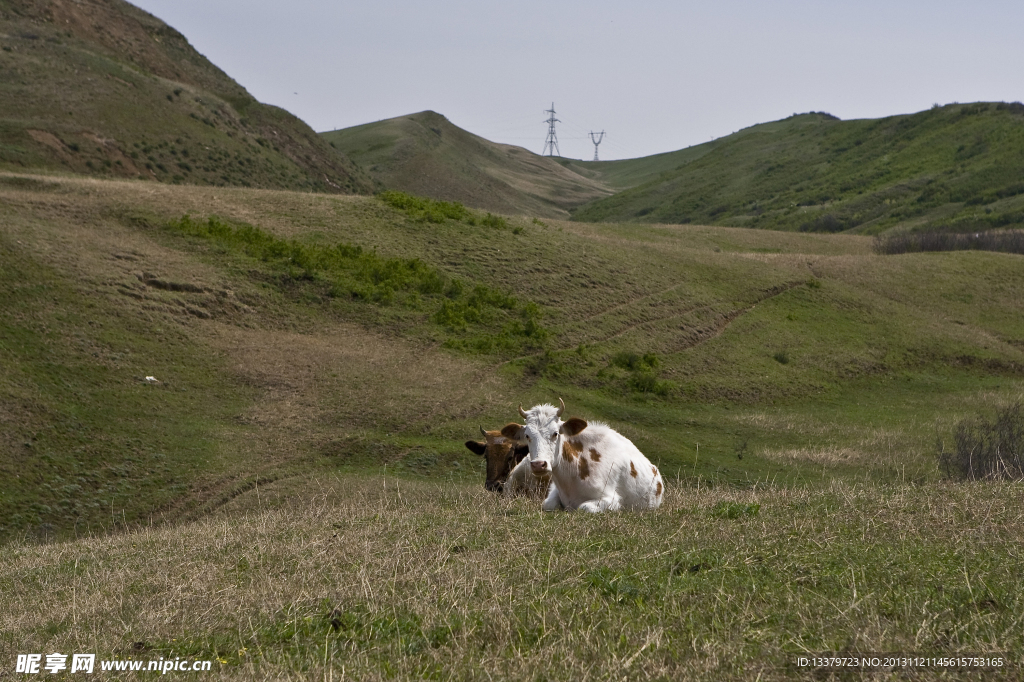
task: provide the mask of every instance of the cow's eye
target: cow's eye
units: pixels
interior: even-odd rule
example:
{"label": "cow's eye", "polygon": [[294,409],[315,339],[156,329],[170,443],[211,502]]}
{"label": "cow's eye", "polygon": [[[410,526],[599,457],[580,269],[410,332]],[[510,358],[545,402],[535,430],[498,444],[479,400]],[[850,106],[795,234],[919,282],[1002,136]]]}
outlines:
{"label": "cow's eye", "polygon": [[551,435],[551,440],[553,441],[557,440],[558,433],[556,432]]}

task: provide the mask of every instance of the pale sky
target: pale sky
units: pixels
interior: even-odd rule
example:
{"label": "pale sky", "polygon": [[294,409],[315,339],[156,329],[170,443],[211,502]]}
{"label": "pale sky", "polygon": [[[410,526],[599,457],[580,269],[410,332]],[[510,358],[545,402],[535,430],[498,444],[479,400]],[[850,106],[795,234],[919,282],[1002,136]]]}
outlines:
{"label": "pale sky", "polygon": [[928,109],[934,103],[1024,100],[1024,51],[1020,47],[1024,2],[1004,0],[704,0],[591,0],[432,0],[340,0],[133,0],[184,34],[193,46],[261,101],[286,108],[320,132],[432,109],[476,135],[542,152],[547,130],[545,110],[555,103],[559,149],[565,157],[592,159],[595,150],[586,132],[606,130],[599,157],[606,160],[644,156],[695,145],[755,124],[809,111],[826,111],[843,119],[873,118]]}

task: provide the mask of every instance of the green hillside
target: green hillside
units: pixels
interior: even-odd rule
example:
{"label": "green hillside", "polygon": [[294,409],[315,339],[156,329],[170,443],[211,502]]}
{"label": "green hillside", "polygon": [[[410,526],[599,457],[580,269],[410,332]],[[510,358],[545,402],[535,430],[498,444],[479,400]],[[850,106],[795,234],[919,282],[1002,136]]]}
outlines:
{"label": "green hillside", "polygon": [[280,108],[260,104],[243,88],[194,50],[183,35],[154,17],[121,0],[64,0],[32,1],[0,0],[0,168],[60,170],[103,177],[139,178],[187,184],[298,189],[343,193],[371,191],[371,181],[342,155],[324,143],[306,124]]}
{"label": "green hillside", "polygon": [[714,149],[721,141],[717,140],[680,150],[639,158],[608,161],[594,161],[563,159],[559,161],[563,166],[580,174],[602,182],[617,192],[643,184],[668,172],[672,171],[705,155]]}
{"label": "green hillside", "polygon": [[504,214],[518,214],[542,217],[568,217],[568,210],[609,194],[611,190],[602,183],[568,170],[553,159],[537,155],[519,147],[491,142],[459,128],[432,110],[345,129],[322,133],[322,137],[365,169],[383,186]]}
{"label": "green hillside", "polygon": [[670,154],[608,164],[606,175],[602,175],[604,163],[578,164],[617,189],[636,181],[640,184],[580,208],[573,217],[581,221],[710,224],[788,230],[874,234],[894,228],[917,230],[941,228],[975,230],[1024,224],[1024,107],[1018,103],[950,104],[915,114],[868,120],[841,121],[827,114],[811,113],[752,127],[718,140]]}
{"label": "green hillside", "polygon": [[1016,255],[976,252],[883,256],[872,253],[871,238],[715,227],[611,225],[519,218],[489,221],[484,213],[455,213],[436,222],[370,197],[0,174],[0,473],[0,535],[99,533],[112,524],[161,523],[262,500],[303,496],[311,474],[387,469],[389,476],[449,478],[482,485],[481,462],[461,445],[483,425],[494,428],[516,417],[516,406],[564,398],[572,413],[611,421],[680,485],[696,479],[744,487],[760,479],[787,485],[833,478],[928,481],[940,476],[934,456],[935,435],[951,436],[954,421],[1020,397],[1024,358],[1024,272]]}

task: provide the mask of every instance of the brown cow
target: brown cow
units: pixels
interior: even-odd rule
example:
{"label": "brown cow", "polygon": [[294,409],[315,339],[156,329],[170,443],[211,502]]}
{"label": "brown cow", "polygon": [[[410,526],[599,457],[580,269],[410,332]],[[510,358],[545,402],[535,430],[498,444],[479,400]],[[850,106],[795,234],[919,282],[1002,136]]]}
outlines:
{"label": "brown cow", "polygon": [[487,469],[486,473],[485,488],[493,492],[503,493],[507,496],[524,495],[545,495],[551,475],[537,477],[530,470],[528,456],[529,449],[527,444],[519,445],[503,436],[500,431],[487,431],[480,427],[480,432],[485,437],[485,442],[473,441],[466,441],[465,446],[471,451],[484,457]]}

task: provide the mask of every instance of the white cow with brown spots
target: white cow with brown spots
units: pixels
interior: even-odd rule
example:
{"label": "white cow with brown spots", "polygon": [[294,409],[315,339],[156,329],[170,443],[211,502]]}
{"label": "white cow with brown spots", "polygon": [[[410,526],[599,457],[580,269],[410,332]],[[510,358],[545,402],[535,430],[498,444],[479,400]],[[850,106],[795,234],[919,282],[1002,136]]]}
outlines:
{"label": "white cow with brown spots", "polygon": [[596,512],[618,510],[653,510],[660,506],[664,498],[664,485],[659,471],[636,447],[631,441],[603,423],[590,422],[574,417],[562,422],[561,417],[565,407],[563,402],[560,409],[548,404],[535,406],[528,411],[518,408],[526,424],[510,424],[502,429],[502,435],[519,442],[528,441],[530,466],[534,475],[551,474],[551,487],[542,507],[546,512],[561,509]]}

